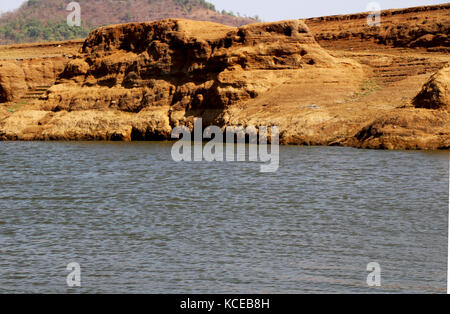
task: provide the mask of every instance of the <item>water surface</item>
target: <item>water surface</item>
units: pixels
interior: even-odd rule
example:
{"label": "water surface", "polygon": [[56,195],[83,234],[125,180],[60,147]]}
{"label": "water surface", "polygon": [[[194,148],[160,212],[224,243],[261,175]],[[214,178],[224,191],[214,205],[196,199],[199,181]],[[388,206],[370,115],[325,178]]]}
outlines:
{"label": "water surface", "polygon": [[[438,293],[446,291],[447,261],[449,171],[448,152],[379,151],[324,147],[280,147],[280,170],[275,173],[260,173],[258,164],[245,162],[237,163],[202,162],[178,163],[171,160],[170,143],[26,142],[0,142],[0,292],[63,293],[293,293],[331,292],[356,293],[379,292],[411,293],[423,292]],[[72,261],[81,265],[82,288],[68,288],[66,284],[67,266]],[[368,288],[366,265],[377,261],[382,269],[382,288]]]}

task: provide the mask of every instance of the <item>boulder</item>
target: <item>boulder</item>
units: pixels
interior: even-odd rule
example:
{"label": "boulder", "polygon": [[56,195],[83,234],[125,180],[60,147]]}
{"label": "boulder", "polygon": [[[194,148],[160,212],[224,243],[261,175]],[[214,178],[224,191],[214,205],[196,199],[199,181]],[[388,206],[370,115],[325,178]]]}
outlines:
{"label": "boulder", "polygon": [[27,90],[27,85],[25,79],[25,75],[23,70],[18,64],[11,62],[0,62],[0,103],[5,102],[11,102],[19,99],[22,94]]}
{"label": "boulder", "polygon": [[421,90],[418,94],[414,99],[413,102],[416,108],[439,109],[450,111],[450,65],[448,65],[433,75],[431,77],[423,86]]}

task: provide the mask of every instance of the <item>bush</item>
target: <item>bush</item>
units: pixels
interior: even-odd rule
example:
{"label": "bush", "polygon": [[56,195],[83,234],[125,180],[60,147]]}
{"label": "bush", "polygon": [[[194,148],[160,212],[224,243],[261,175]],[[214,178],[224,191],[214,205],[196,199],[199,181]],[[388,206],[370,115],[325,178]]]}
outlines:
{"label": "bush", "polygon": [[71,27],[67,25],[66,21],[54,22],[53,23],[49,22],[46,23],[35,19],[17,19],[19,20],[4,25],[0,25],[0,40],[8,42],[32,42],[46,40],[63,40],[79,38],[85,38],[89,33],[89,28],[85,27]]}
{"label": "bush", "polygon": [[28,0],[27,5],[30,7],[37,7],[39,3],[39,1],[37,0]]}

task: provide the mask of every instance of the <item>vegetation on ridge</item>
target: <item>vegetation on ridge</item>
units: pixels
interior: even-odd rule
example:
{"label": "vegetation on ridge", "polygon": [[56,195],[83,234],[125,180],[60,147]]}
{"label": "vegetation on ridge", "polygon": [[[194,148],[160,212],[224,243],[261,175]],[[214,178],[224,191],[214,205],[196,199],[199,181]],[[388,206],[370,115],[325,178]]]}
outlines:
{"label": "vegetation on ridge", "polygon": [[218,12],[214,5],[204,0],[78,0],[81,7],[81,27],[71,27],[67,25],[66,18],[69,13],[66,9],[67,5],[74,0],[28,0],[17,10],[0,15],[0,44],[63,40],[86,37],[92,29],[104,25],[121,23],[151,21],[168,18],[184,18],[217,22],[233,26],[239,26],[260,20],[257,16],[252,18],[226,11]]}

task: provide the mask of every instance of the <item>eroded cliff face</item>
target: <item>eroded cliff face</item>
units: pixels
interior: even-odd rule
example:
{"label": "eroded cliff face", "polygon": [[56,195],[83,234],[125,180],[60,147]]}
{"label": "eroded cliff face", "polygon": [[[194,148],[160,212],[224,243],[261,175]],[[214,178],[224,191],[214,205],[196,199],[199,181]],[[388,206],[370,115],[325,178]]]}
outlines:
{"label": "eroded cliff face", "polygon": [[66,62],[65,58],[54,58],[50,59],[39,58],[35,59],[2,61],[0,61],[0,103],[5,102],[18,102],[24,94],[29,90],[41,85],[54,84],[58,76],[63,70]]}
{"label": "eroded cliff face", "polygon": [[[387,10],[382,11],[380,18],[381,23],[379,27],[368,25],[367,20],[368,14],[364,13],[313,18],[309,19],[305,21],[310,28],[319,44],[324,47],[334,47],[339,46],[343,48],[350,46],[356,48],[355,46],[362,45],[366,47],[374,45],[379,45],[396,47],[419,48],[426,48],[432,51],[435,50],[450,51],[450,47],[448,35],[450,32],[450,4],[444,4],[440,5],[416,7],[403,9]],[[348,42],[352,42],[351,46]]]}
{"label": "eroded cliff face", "polygon": [[[235,28],[213,23],[171,19],[154,23],[139,23],[119,25],[101,28],[91,33],[83,45],[80,57],[69,62],[53,87],[49,89],[46,99],[38,104],[40,109],[49,113],[52,118],[47,124],[40,123],[41,132],[35,134],[38,139],[55,139],[118,138],[127,140],[134,139],[169,139],[173,126],[184,125],[192,128],[194,117],[202,117],[205,126],[212,124],[223,126],[228,125],[235,117],[228,114],[229,110],[245,107],[247,103],[285,84],[330,81],[333,86],[339,81],[341,89],[351,91],[357,85],[362,73],[360,65],[350,60],[339,60],[331,56],[318,45],[304,23],[300,21],[287,21],[275,23],[256,24]],[[81,120],[93,118],[86,124],[93,125],[97,116],[105,129],[88,127],[83,135],[78,116]],[[73,127],[64,121],[74,119]]]}
{"label": "eroded cliff face", "polygon": [[[109,26],[94,30],[83,44],[79,54],[68,60],[53,86],[39,99],[17,110],[0,107],[0,138],[4,140],[168,140],[174,126],[184,125],[192,129],[194,118],[202,117],[204,127],[212,124],[220,126],[280,126],[281,144],[338,145],[369,148],[408,149],[428,149],[449,148],[449,133],[448,99],[442,93],[435,97],[423,92],[437,86],[442,90],[441,74],[429,77],[448,63],[448,55],[438,51],[418,51],[407,48],[385,48],[372,50],[353,40],[343,49],[338,45],[327,50],[320,46],[304,22],[299,20],[247,25],[237,28],[206,22],[171,19],[150,23],[137,23]],[[434,103],[437,96],[440,102],[438,106],[427,105],[426,98]]]}
{"label": "eroded cliff face", "polygon": [[254,98],[279,82],[265,78],[265,72],[280,71],[280,80],[287,79],[292,75],[285,70],[301,69],[314,62],[326,64],[332,62],[332,57],[323,52],[315,42],[304,24],[298,21],[243,27],[239,29],[211,23],[182,20],[169,20],[156,23],[129,24],[99,29],[92,33],[83,45],[83,51],[88,57],[70,62],[62,74],[57,86],[51,89],[48,98],[50,103],[56,106],[55,110],[112,109],[135,113],[154,108],[171,106],[174,111],[185,111],[215,109],[223,109],[235,103]]}

